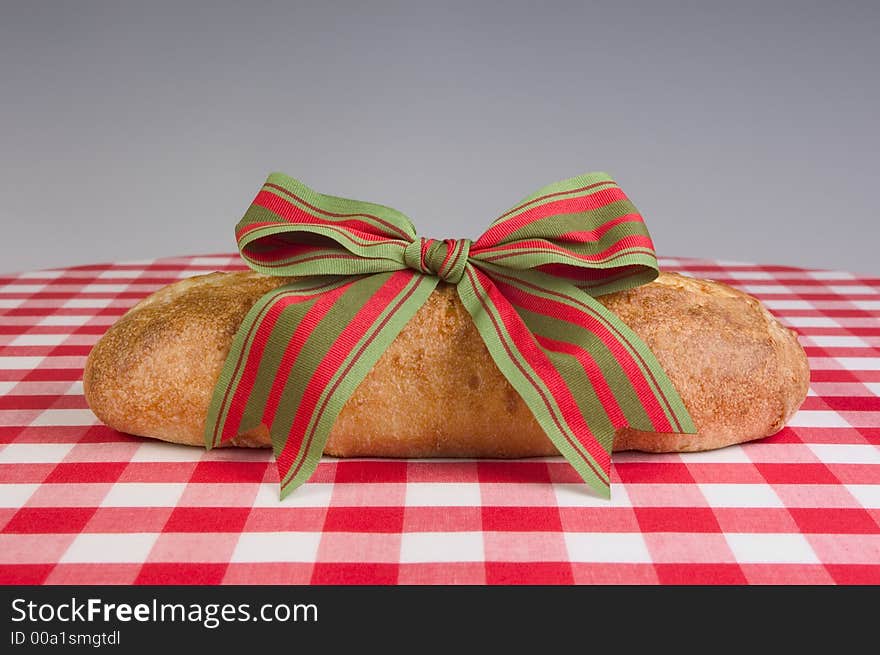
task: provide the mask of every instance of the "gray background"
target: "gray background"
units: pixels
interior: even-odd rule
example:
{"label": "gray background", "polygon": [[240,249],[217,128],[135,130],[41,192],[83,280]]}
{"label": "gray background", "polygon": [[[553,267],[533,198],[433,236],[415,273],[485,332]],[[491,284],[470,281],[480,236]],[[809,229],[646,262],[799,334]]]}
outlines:
{"label": "gray background", "polygon": [[409,214],[425,236],[477,236],[498,213],[547,182],[598,169],[613,174],[647,219],[660,255],[706,257],[880,273],[877,256],[880,38],[880,2],[431,2],[250,2],[0,2],[0,272],[136,258],[233,251],[233,227],[270,170],[283,170],[321,191],[389,204]]}

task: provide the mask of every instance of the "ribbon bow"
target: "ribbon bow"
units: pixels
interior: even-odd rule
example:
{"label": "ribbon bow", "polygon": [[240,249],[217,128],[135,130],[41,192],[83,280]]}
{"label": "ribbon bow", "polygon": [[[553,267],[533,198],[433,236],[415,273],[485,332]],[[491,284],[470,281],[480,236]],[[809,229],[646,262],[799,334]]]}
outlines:
{"label": "ribbon bow", "polygon": [[621,320],[592,297],[649,282],[659,274],[653,245],[641,216],[616,183],[605,173],[591,173],[544,187],[499,217],[478,240],[420,238],[408,218],[390,207],[320,194],[284,174],[272,173],[235,229],[241,255],[251,268],[263,274],[297,277],[263,296],[248,313],[235,336],[209,406],[205,437],[208,449],[262,424],[269,428],[279,471],[282,498],[309,478],[317,466],[332,427],[343,406],[392,341],[442,280],[454,286],[500,371],[520,395],[550,439],[589,485],[610,498],[610,461],[615,430],[626,426],[654,432],[695,432],[694,426],[679,396],[649,349]]}

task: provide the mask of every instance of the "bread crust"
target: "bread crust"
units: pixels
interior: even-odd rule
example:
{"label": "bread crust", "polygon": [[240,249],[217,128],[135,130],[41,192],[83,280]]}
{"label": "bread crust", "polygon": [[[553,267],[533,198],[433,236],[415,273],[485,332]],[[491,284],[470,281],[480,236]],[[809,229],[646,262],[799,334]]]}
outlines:
{"label": "bread crust", "polygon": [[[650,346],[681,396],[698,429],[698,434],[665,434],[623,429],[616,433],[614,449],[659,452],[706,450],[767,436],[779,430],[804,401],[810,380],[807,360],[794,332],[781,325],[755,298],[723,284],[664,272],[651,284],[598,298]],[[453,286],[441,283],[385,352],[343,408],[330,433],[324,454],[342,457],[527,457],[559,454],[519,396],[496,367]],[[84,391],[89,406],[104,423],[122,432],[184,444],[202,445],[204,424],[212,392],[235,333],[246,313],[263,294],[287,281],[283,278],[264,276],[252,272],[213,273],[172,283],[133,307],[110,328],[91,351],[84,370]],[[266,427],[261,426],[230,441],[231,445],[259,447],[271,445]]]}

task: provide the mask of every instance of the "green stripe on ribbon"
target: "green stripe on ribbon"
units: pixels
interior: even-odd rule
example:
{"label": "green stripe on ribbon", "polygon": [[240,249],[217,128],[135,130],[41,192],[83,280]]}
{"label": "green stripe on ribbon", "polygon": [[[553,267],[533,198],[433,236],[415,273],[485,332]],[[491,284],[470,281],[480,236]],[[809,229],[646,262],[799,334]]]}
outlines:
{"label": "green stripe on ribbon", "polygon": [[593,298],[654,280],[659,271],[651,240],[641,216],[616,183],[604,173],[594,173],[547,185],[505,212],[477,241],[421,239],[405,215],[386,206],[320,194],[284,174],[272,173],[235,229],[241,254],[250,267],[261,273],[297,278],[264,295],[248,313],[235,336],[212,397],[204,434],[208,449],[264,423],[269,429],[282,483],[282,497],[307,480],[315,470],[335,420],[354,391],[441,280],[454,284],[498,368],[527,404],[543,430],[587,483],[607,498],[610,492],[610,460],[615,430],[625,426],[656,432],[696,432],[682,401],[650,350],[621,320]]}

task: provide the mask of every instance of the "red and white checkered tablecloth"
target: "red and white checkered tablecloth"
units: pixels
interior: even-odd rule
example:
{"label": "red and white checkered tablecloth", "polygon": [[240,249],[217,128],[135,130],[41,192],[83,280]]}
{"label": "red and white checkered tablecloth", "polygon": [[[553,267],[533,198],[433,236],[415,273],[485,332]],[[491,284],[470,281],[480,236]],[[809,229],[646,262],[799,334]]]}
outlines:
{"label": "red and white checkered tablecloth", "polygon": [[144,296],[177,279],[211,271],[243,268],[237,254],[88,266],[0,277],[0,582],[7,584],[396,583],[880,583],[880,278],[862,278],[846,273],[688,259],[661,259],[664,268],[727,282],[761,298],[783,322],[799,331],[812,367],[811,392],[801,410],[780,433],[765,440],[705,453],[659,455],[615,453],[611,502],[593,497],[562,458],[522,460],[323,460],[311,482],[279,502],[276,472],[269,450],[225,449],[210,451],[126,436],[99,424],[82,397],[81,372],[90,347],[123,312]]}

